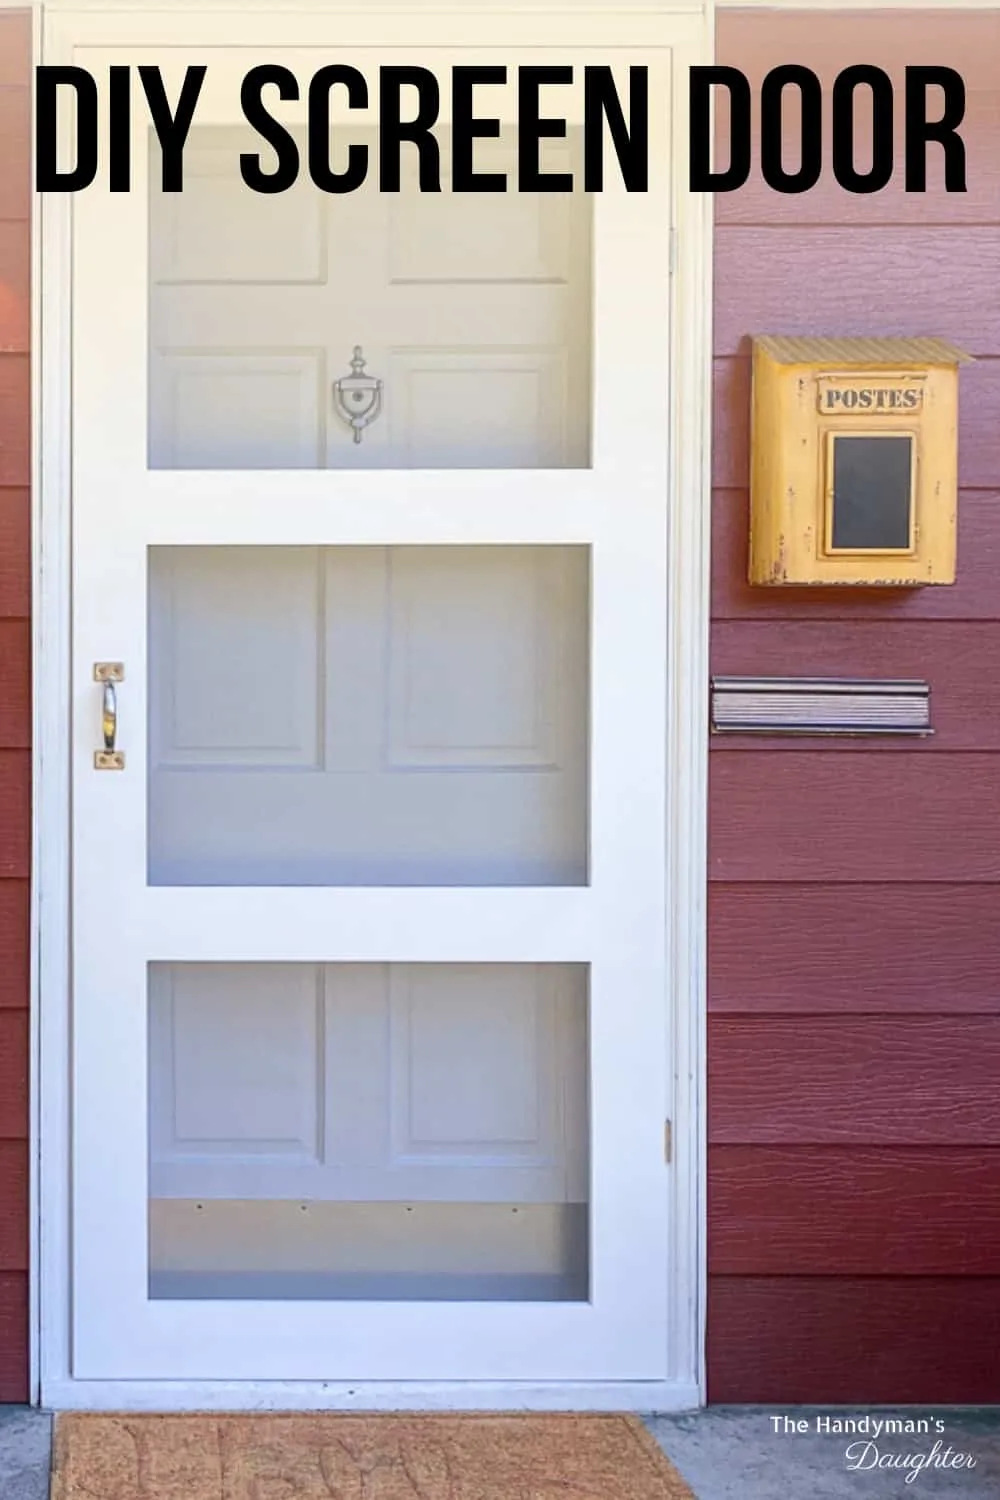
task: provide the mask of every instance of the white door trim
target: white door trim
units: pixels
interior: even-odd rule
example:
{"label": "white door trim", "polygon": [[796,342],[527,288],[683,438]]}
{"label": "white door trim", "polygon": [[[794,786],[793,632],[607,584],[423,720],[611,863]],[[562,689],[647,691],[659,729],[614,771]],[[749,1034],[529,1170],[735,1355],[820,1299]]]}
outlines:
{"label": "white door trim", "polygon": [[[700,15],[714,5],[715,10],[749,9],[770,12],[902,10],[1000,11],[1000,0],[673,0],[672,4],[648,0],[645,4],[635,3],[630,8],[634,13],[641,10],[666,15]],[[0,11],[10,10],[52,14],[107,12],[137,14],[154,9],[163,10],[234,11],[244,14],[248,11],[272,9],[273,0],[212,0],[211,7],[202,0],[0,0]],[[352,0],[288,0],[283,9],[313,13],[352,9]],[[582,11],[606,9],[605,0],[546,0],[545,10],[568,12],[576,16]],[[408,13],[420,5],[438,12],[468,12],[468,0],[414,0]],[[538,6],[538,0],[506,0],[503,10],[530,10]]]}
{"label": "white door trim", "polygon": [[[713,60],[712,6],[698,12],[685,0],[623,14],[609,3],[604,13],[618,45],[669,44],[675,58],[673,182],[676,243],[673,295],[672,469],[669,514],[668,762],[674,769],[668,789],[668,957],[671,1003],[673,1160],[670,1265],[671,1371],[669,1380],[610,1385],[350,1384],[80,1381],[70,1376],[69,1015],[69,741],[68,737],[70,606],[70,255],[72,199],[53,195],[41,201],[36,297],[39,314],[36,364],[42,370],[36,415],[35,554],[35,918],[34,985],[38,1034],[38,1371],[41,1402],[59,1408],[464,1407],[685,1409],[704,1400],[705,1214],[705,1046],[707,746],[706,688],[708,667],[711,338],[711,197],[687,194],[687,83],[690,66]],[[206,28],[227,26],[224,14],[193,16],[185,0],[152,14],[110,6],[102,12],[85,3],[46,12],[41,60],[69,63],[76,47],[113,38],[117,45],[206,39]],[[324,6],[302,5],[300,25],[322,31]],[[600,6],[584,6],[589,26],[600,25]],[[282,6],[281,27],[286,36],[293,6]],[[380,13],[364,7],[365,17],[377,24]],[[467,2],[462,11],[467,23],[475,16]]]}

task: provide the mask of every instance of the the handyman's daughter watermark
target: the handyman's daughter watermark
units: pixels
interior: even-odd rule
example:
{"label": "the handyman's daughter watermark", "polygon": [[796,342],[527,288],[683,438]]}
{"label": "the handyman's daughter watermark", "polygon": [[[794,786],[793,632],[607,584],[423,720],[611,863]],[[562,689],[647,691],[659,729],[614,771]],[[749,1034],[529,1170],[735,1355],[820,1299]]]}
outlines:
{"label": "the handyman's daughter watermark", "polygon": [[[848,1471],[905,1470],[905,1483],[912,1483],[927,1470],[938,1469],[955,1470],[974,1469],[978,1461],[972,1454],[955,1447],[941,1436],[946,1430],[946,1423],[939,1417],[892,1418],[869,1415],[853,1416],[818,1413],[808,1417],[772,1414],[768,1417],[773,1431],[778,1436],[794,1436],[815,1434],[849,1439],[843,1448],[844,1466]],[[931,1443],[904,1443],[897,1439],[911,1437],[932,1439]]]}

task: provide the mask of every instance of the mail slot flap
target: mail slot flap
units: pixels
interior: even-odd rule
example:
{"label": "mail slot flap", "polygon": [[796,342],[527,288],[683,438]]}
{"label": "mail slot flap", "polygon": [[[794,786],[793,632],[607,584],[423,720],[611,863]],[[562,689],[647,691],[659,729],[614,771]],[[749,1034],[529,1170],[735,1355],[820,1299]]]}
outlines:
{"label": "mail slot flap", "polygon": [[762,678],[719,676],[711,679],[711,728],[714,733],[890,734],[925,735],[932,733],[929,683],[921,681],[790,678]]}

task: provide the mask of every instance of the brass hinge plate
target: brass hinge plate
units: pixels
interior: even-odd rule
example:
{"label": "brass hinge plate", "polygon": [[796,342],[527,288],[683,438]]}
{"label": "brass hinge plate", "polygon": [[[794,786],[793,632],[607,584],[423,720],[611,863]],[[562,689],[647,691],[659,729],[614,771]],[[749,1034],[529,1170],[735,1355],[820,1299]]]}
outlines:
{"label": "brass hinge plate", "polygon": [[670,1164],[672,1160],[672,1123],[669,1119],[665,1121],[664,1132],[664,1155],[666,1164]]}
{"label": "brass hinge plate", "polygon": [[94,681],[98,683],[121,683],[124,679],[124,664],[120,662],[96,662],[94,666]]}
{"label": "brass hinge plate", "polygon": [[125,770],[125,756],[123,751],[97,751],[94,755],[94,766],[96,770],[113,771]]}

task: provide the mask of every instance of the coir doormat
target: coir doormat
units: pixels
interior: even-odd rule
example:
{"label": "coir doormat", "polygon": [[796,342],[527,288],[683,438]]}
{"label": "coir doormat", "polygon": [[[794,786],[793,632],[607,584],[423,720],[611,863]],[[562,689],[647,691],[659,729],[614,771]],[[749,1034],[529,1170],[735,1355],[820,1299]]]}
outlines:
{"label": "coir doormat", "polygon": [[72,1413],[57,1418],[52,1500],[694,1500],[693,1494],[637,1419],[624,1415],[412,1414],[98,1415]]}

